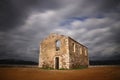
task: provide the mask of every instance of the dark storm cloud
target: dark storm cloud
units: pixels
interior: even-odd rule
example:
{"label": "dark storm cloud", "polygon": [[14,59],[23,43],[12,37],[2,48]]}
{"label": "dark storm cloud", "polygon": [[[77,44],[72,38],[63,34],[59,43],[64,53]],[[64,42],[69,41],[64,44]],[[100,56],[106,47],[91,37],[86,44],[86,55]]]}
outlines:
{"label": "dark storm cloud", "polygon": [[59,3],[57,2],[55,1],[57,0],[47,0],[49,1],[43,0],[1,0],[0,3],[0,31],[5,31],[16,27],[20,27],[19,26],[24,24],[24,22],[29,15],[29,13],[33,10],[37,10],[35,9],[42,11],[44,11],[48,9],[54,9],[59,7]]}
{"label": "dark storm cloud", "polygon": [[114,34],[111,36],[113,38],[116,43],[116,44],[120,44],[120,35],[119,37],[120,33],[120,26],[119,28],[120,24],[118,21],[117,23],[119,24],[116,24],[113,28],[112,27],[110,31]]}
{"label": "dark storm cloud", "polygon": [[[109,11],[120,11],[120,0],[102,0],[100,2],[102,2],[101,4],[101,7],[100,8],[102,10],[106,12],[109,12]],[[102,1],[103,1],[103,2]]]}
{"label": "dark storm cloud", "polygon": [[[12,28],[17,27],[20,25],[24,24],[24,22],[29,15],[30,11],[33,10],[44,11],[50,9],[56,9],[61,7],[62,9],[63,7],[63,5],[60,3],[64,3],[65,6],[65,3],[67,4],[67,1],[65,0],[65,2],[53,0],[1,0],[0,3],[0,14],[1,12],[0,16],[1,20],[0,21],[0,30],[7,30]],[[95,12],[97,12],[97,14],[102,12],[106,12],[106,13],[110,11],[116,11],[120,10],[120,1],[118,0],[95,0],[89,1],[91,0],[86,0],[82,1],[84,2],[84,4],[80,5],[79,3],[82,2],[78,0],[76,2],[74,1],[76,3],[81,6],[78,6],[78,8],[88,7],[89,9],[93,8],[91,6],[97,5],[96,8]],[[83,9],[79,11],[83,11],[84,14],[84,9]],[[75,10],[78,11],[78,9]],[[76,13],[75,11],[74,13]],[[78,13],[79,15],[79,12]]]}
{"label": "dark storm cloud", "polygon": [[[109,11],[110,10],[111,11],[113,9],[118,9],[119,6],[120,8],[120,1],[118,0],[83,0],[87,3],[89,3],[88,6],[91,5],[98,5],[95,7],[97,7],[104,11],[104,10]],[[86,3],[86,5],[87,5],[87,4]]]}
{"label": "dark storm cloud", "polygon": [[[108,16],[111,14],[116,12],[120,12],[120,1],[118,0],[77,0],[76,3],[76,4],[78,8],[76,8],[73,10],[74,12],[69,13],[80,17],[83,16],[84,16],[87,17],[85,16],[90,17],[102,17],[107,16],[112,17],[114,16]],[[116,19],[118,17],[117,15]]]}
{"label": "dark storm cloud", "polygon": [[[26,22],[25,22],[30,15],[33,11],[44,12],[50,9],[56,9],[60,7],[60,3],[55,0],[47,0],[49,1],[43,0],[1,0],[0,3],[0,32],[1,30],[0,37],[0,42],[3,42],[1,43],[0,44],[0,52],[1,58],[19,58],[29,60],[31,59],[31,55],[34,61],[38,60],[37,59],[38,54],[35,52],[38,52],[39,45],[39,41],[37,41],[37,43],[34,42],[33,39],[36,33],[36,29],[34,30],[31,29],[25,30],[24,29],[20,30],[22,26],[24,26]],[[42,31],[46,30],[44,28],[40,28],[41,32]],[[40,25],[38,26],[43,26],[41,25]],[[34,26],[36,26],[35,24]],[[41,39],[37,39],[39,40]],[[30,53],[30,57],[29,55]]]}
{"label": "dark storm cloud", "polygon": [[19,25],[17,24],[21,24],[23,22],[22,19],[23,17],[27,16],[25,12],[24,11],[24,10],[19,9],[17,5],[16,7],[12,2],[13,1],[7,0],[1,0],[0,3],[0,14],[1,12],[0,16],[0,20],[1,18],[0,23],[0,29],[1,31],[4,30],[2,31],[7,30],[13,28]]}

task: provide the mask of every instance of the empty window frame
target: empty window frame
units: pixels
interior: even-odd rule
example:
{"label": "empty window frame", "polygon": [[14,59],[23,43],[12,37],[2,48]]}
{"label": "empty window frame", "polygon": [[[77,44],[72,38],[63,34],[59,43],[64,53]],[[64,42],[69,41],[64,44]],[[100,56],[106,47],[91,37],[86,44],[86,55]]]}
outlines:
{"label": "empty window frame", "polygon": [[61,42],[60,40],[56,40],[56,51],[59,51],[60,50]]}
{"label": "empty window frame", "polygon": [[75,43],[72,43],[73,51],[74,53],[75,51]]}
{"label": "empty window frame", "polygon": [[85,54],[86,57],[87,55],[87,50],[88,49],[84,48]]}
{"label": "empty window frame", "polygon": [[82,47],[80,45],[80,56],[82,53]]}

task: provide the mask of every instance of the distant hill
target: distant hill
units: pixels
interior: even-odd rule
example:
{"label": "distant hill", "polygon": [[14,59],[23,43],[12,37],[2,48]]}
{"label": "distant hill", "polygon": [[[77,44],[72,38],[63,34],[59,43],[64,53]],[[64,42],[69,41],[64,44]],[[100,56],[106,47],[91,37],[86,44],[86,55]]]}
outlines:
{"label": "distant hill", "polygon": [[0,61],[0,66],[1,64],[12,65],[38,65],[38,63],[37,62],[29,61],[20,60],[12,59],[3,59],[1,60]]}
{"label": "distant hill", "polygon": [[90,65],[120,65],[120,60],[97,60],[95,61],[89,61]]}
{"label": "distant hill", "polygon": [[[37,62],[29,61],[20,60],[12,59],[1,59],[0,61],[0,65],[38,65],[38,63]],[[120,65],[120,60],[97,60],[93,61],[91,60],[89,61],[90,65]]]}

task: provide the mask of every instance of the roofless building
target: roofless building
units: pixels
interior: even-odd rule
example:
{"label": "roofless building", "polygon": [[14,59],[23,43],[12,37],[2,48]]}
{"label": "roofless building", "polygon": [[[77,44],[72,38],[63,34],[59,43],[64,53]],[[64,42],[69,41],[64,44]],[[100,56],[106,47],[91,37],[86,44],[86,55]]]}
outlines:
{"label": "roofless building", "polygon": [[53,33],[51,34],[40,43],[40,48],[39,63],[39,67],[42,68],[48,68],[61,69],[65,68],[63,69],[71,69],[78,68],[82,66],[87,66],[89,65],[88,54],[88,49],[87,47],[83,45],[71,38],[72,37],[57,34]]}

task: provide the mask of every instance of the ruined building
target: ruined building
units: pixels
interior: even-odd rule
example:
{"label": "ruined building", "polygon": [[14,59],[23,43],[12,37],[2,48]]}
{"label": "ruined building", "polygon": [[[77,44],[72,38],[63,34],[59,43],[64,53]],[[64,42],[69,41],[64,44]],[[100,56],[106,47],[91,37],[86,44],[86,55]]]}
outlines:
{"label": "ruined building", "polygon": [[67,69],[79,68],[81,66],[88,66],[89,64],[88,55],[88,51],[87,47],[86,47],[83,45],[79,43],[70,37],[62,35],[54,34],[55,33],[51,34],[40,43],[40,48],[39,63],[39,67],[42,68],[47,68],[62,69],[64,68]]}

